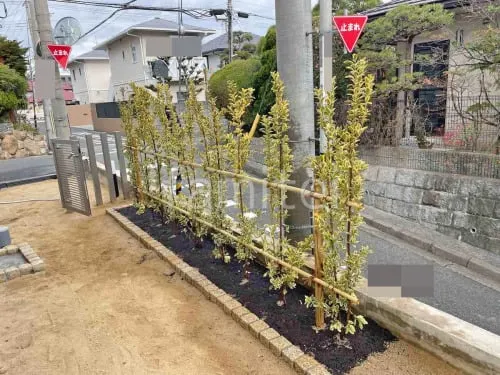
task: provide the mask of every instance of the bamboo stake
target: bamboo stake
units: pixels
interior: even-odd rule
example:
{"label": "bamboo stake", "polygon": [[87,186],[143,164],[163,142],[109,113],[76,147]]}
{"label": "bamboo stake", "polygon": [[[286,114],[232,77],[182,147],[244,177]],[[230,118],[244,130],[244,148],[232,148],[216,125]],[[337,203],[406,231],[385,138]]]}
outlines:
{"label": "bamboo stake", "polygon": [[[202,169],[210,173],[216,173],[228,177],[245,180],[263,185],[270,188],[284,190],[305,195],[303,196],[330,202],[334,200],[333,197],[305,189],[300,188],[284,184],[270,182],[266,180],[245,175],[222,170],[204,166],[200,164],[182,161],[177,158],[166,156],[162,156],[165,158],[183,165]],[[347,205],[361,210],[362,205],[355,202],[348,202]],[[147,151],[143,151],[145,154],[154,155],[154,153]]]}
{"label": "bamboo stake", "polygon": [[133,157],[135,161],[137,168],[135,168],[134,172],[135,176],[135,180],[139,188],[137,189],[136,190],[136,198],[137,198],[139,202],[143,202],[143,198],[142,189],[140,188],[142,185],[142,179],[140,171],[140,162],[138,149],[136,146],[135,139],[132,138],[131,140],[134,145],[135,146],[131,147],[133,152]]}
{"label": "bamboo stake", "polygon": [[[323,266],[324,262],[323,245],[323,241],[322,234],[319,227],[319,221],[321,201],[315,197],[314,202],[314,249],[315,271],[315,278],[323,278]],[[317,329],[325,329],[325,320],[323,304],[324,300],[324,294],[323,287],[317,283],[315,285],[315,297],[318,304],[317,305],[315,311],[315,323]],[[315,192],[320,192],[321,188],[319,183],[315,180],[314,187]]]}
{"label": "bamboo stake", "polygon": [[250,131],[247,135],[250,139],[253,138],[254,135],[256,131],[258,123],[259,123],[261,115],[257,114],[254,120]]}
{"label": "bamboo stake", "polygon": [[[193,219],[206,226],[218,232],[229,239],[245,246],[256,253],[261,255],[273,262],[274,262],[295,272],[300,276],[307,280],[318,284],[328,289],[352,302],[355,305],[359,304],[358,298],[343,291],[338,289],[322,280],[299,268],[293,266],[268,253],[254,245],[243,241],[237,236],[225,230],[220,228],[200,217],[194,217]],[[142,192],[150,198],[166,205],[178,211],[184,215],[190,216],[190,212],[169,202],[164,199],[159,198],[145,191]]]}

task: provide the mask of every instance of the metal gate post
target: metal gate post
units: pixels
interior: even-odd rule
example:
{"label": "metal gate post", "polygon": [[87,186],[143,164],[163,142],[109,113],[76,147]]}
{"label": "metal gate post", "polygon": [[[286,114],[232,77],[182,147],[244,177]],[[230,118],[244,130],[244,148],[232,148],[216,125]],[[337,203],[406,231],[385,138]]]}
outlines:
{"label": "metal gate post", "polygon": [[54,162],[58,184],[59,189],[60,193],[62,208],[66,208],[63,189],[62,184],[61,171],[60,173],[57,160],[56,147],[56,139],[51,139],[50,142],[52,146]]}
{"label": "metal gate post", "polygon": [[105,167],[105,171],[108,183],[108,188],[110,197],[110,201],[112,202],[116,201],[116,195],[114,183],[113,174],[110,155],[108,142],[107,133],[100,133],[101,143],[104,161]]}
{"label": "metal gate post", "polygon": [[103,201],[99,176],[98,171],[92,134],[86,134],[85,137],[87,146],[87,150],[89,159],[89,164],[93,182],[96,201],[96,205],[98,206],[103,204]]}
{"label": "metal gate post", "polygon": [[121,181],[121,186],[124,199],[129,199],[130,195],[129,192],[130,192],[126,167],[125,159],[123,149],[121,132],[117,131],[113,134],[115,135],[115,140],[117,153],[119,164],[120,173]]}

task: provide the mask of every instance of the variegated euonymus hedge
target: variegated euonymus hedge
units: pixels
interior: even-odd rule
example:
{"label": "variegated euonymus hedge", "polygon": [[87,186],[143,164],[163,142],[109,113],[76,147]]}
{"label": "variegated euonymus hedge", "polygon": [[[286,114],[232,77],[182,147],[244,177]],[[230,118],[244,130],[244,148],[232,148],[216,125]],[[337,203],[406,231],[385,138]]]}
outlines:
{"label": "variegated euonymus hedge", "polygon": [[[229,124],[232,131],[226,136],[226,150],[230,168],[235,174],[245,174],[244,169],[250,155],[250,138],[244,131],[244,116],[253,99],[253,88],[245,88],[238,90],[234,82],[228,82],[229,98],[229,104],[227,110],[227,114],[229,118]],[[239,209],[238,220],[240,228],[240,235],[243,243],[252,243],[257,233],[256,218],[249,215],[249,213],[244,195],[248,182],[242,179],[238,179],[236,184],[237,192],[237,205]],[[244,271],[243,282],[248,281],[249,273],[248,269],[249,263],[254,257],[253,253],[249,248],[239,242],[236,246],[236,257],[239,261],[244,262]]]}
{"label": "variegated euonymus hedge", "polygon": [[[324,95],[322,90],[315,91],[318,103],[319,124],[326,137],[325,152],[313,160],[313,166],[315,177],[322,187],[323,193],[334,198],[331,202],[323,202],[319,213],[319,226],[324,245],[324,280],[339,289],[351,294],[362,277],[362,268],[369,252],[367,246],[358,246],[358,229],[363,221],[360,211],[362,207],[363,187],[362,171],[368,166],[357,156],[357,146],[361,135],[364,131],[371,101],[374,77],[366,73],[367,61],[354,55],[353,60],[348,62],[348,78],[350,82],[348,89],[349,107],[346,124],[338,124],[334,122],[335,100],[335,81],[331,91]],[[362,328],[367,322],[361,315],[354,315],[349,302],[337,294],[327,291],[323,305],[330,329],[348,334],[354,334],[357,327]],[[320,302],[314,297],[308,297],[305,302],[309,306],[315,306]],[[341,317],[341,312],[345,312],[346,317],[343,323]]]}
{"label": "variegated euonymus hedge", "polygon": [[[209,230],[196,219],[200,218],[208,226],[222,230],[211,232],[215,245],[214,255],[226,262],[230,261],[227,245],[235,246],[237,260],[244,264],[243,283],[249,280],[248,265],[261,250],[249,247],[258,238],[262,239],[271,287],[280,291],[279,305],[285,305],[287,290],[295,287],[299,272],[304,265],[304,255],[312,248],[312,236],[295,246],[289,242],[285,223],[288,213],[285,207],[286,190],[268,186],[268,203],[272,220],[263,236],[257,228],[257,217],[251,215],[246,197],[249,181],[236,177],[232,178],[238,211],[237,223],[231,223],[226,214],[227,185],[226,176],[229,172],[245,177],[244,168],[250,156],[250,136],[244,132],[244,116],[252,100],[253,89],[238,89],[231,81],[228,86],[230,100],[227,108],[219,110],[207,89],[207,109],[197,99],[197,89],[191,82],[185,111],[177,117],[168,85],[157,85],[156,96],[147,90],[133,85],[134,100],[121,106],[122,118],[129,148],[127,152],[132,184],[138,189],[161,199],[163,203],[145,197],[139,203],[140,208],[151,207],[163,213],[163,204],[168,204],[167,218],[177,221],[200,240]],[[374,77],[366,74],[366,61],[355,56],[349,64],[349,109],[346,124],[334,123],[335,87],[327,94],[317,90],[319,123],[326,136],[326,153],[314,158],[312,164],[316,181],[321,187],[321,193],[332,198],[324,200],[316,212],[315,225],[322,238],[324,256],[322,280],[340,291],[353,295],[369,251],[366,247],[358,245],[358,229],[362,221],[362,172],[367,166],[357,157],[357,144],[367,121]],[[287,184],[292,171],[292,154],[288,140],[289,112],[288,103],[284,96],[284,86],[278,73],[273,73],[273,92],[277,100],[269,114],[263,118],[265,162],[268,170],[267,181],[276,184]],[[308,296],[305,305],[323,308],[331,330],[344,334],[352,334],[367,323],[362,316],[353,314],[349,300],[326,288],[324,301]],[[175,165],[179,168],[188,188],[185,194],[177,195],[172,185],[172,172]],[[238,225],[238,241],[230,234],[234,224]],[[206,172],[196,171],[195,164],[201,161]],[[200,177],[209,181],[205,187],[198,184]],[[223,117],[228,118],[229,128],[224,127]],[[131,152],[130,148],[141,149],[138,153]],[[162,186],[162,179],[169,182]]]}
{"label": "variegated euonymus hedge", "polygon": [[[263,117],[264,148],[265,162],[267,169],[267,181],[280,184],[287,184],[293,168],[292,163],[292,155],[289,143],[288,133],[289,123],[289,112],[288,103],[284,96],[284,85],[278,73],[274,72],[272,76],[273,83],[272,88],[276,100],[268,116]],[[304,267],[304,259],[305,251],[311,251],[312,236],[292,247],[286,235],[287,230],[285,223],[287,211],[284,207],[287,194],[286,190],[272,187],[268,189],[268,201],[271,213],[271,224],[265,226],[267,234],[263,236],[264,250],[293,266],[300,268]],[[285,305],[287,288],[294,288],[298,277],[297,273],[273,262],[267,262],[267,268],[272,288],[280,291],[280,298],[278,305]]]}
{"label": "variegated euonymus hedge", "polygon": [[[207,87],[205,94],[207,98],[208,110],[206,114],[200,104],[196,108],[196,119],[202,140],[203,147],[202,158],[202,166],[222,170],[226,169],[226,134],[222,121],[225,111],[217,108],[215,100],[211,95]],[[226,214],[226,204],[227,186],[225,177],[216,173],[208,173],[207,176],[209,182],[208,189],[210,213],[210,221],[219,228],[228,229],[232,225]],[[230,260],[230,256],[225,248],[230,242],[227,238],[219,233],[215,232],[211,234],[215,245],[213,254],[215,258],[221,259],[227,264]],[[190,89],[190,97],[196,93]]]}

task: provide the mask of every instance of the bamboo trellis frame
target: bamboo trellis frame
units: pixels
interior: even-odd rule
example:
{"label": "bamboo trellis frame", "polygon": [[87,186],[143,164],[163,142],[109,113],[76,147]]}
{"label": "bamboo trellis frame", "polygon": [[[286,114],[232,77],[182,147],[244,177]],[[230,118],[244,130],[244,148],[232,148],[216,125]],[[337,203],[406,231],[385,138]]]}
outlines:
{"label": "bamboo trellis frame", "polygon": [[[319,278],[299,268],[295,267],[252,244],[246,243],[240,240],[239,237],[233,234],[228,231],[218,227],[203,218],[197,217],[191,218],[225,236],[233,241],[240,243],[256,253],[263,256],[267,259],[289,269],[305,279],[331,291],[345,298],[355,305],[360,303],[357,297],[349,294],[339,289]],[[176,210],[181,213],[188,216],[190,215],[190,212],[164,199],[155,196],[149,192],[138,189],[145,195],[154,200]]]}
{"label": "bamboo trellis frame", "polygon": [[[334,198],[330,196],[317,192],[284,184],[273,183],[266,180],[242,174],[240,174],[205,166],[201,164],[184,161],[177,158],[158,153],[142,150],[137,148],[136,150],[145,154],[159,157],[170,160],[182,165],[205,170],[206,172],[219,174],[223,176],[233,178],[237,180],[244,180],[260,184],[269,188],[279,189],[299,194],[303,194],[305,197],[312,198],[322,201],[332,202]],[[354,208],[361,209],[363,205],[353,202],[348,202],[347,205]],[[127,146],[127,148],[134,149],[134,147]]]}
{"label": "bamboo trellis frame", "polygon": [[[357,297],[337,288],[321,279],[322,273],[323,250],[322,247],[322,236],[316,227],[315,236],[315,247],[314,251],[315,263],[315,275],[294,266],[266,252],[253,244],[241,241],[238,236],[224,229],[219,227],[200,217],[194,217],[193,219],[206,226],[218,232],[227,238],[246,247],[255,253],[292,271],[306,280],[315,284],[315,294],[321,302],[324,297],[323,288],[347,299],[351,304],[356,305],[360,303]],[[301,194],[314,199],[315,211],[319,210],[320,202],[329,201],[333,201],[333,197],[318,192],[319,187],[315,186],[316,191],[312,191],[284,184],[273,183],[266,180],[205,166],[201,164],[184,161],[178,158],[145,150],[132,146],[125,146],[134,152],[134,157],[138,157],[138,153],[155,156],[175,162],[181,165],[204,170],[209,173],[215,173],[220,175],[238,180],[244,180],[257,183],[265,186],[269,188],[280,189]],[[141,187],[136,187],[139,197],[144,195],[177,211],[184,215],[191,217],[189,212],[175,204],[164,199],[157,197],[149,192],[145,191]],[[322,305],[316,307],[315,311],[316,317],[316,328],[324,328],[324,311]],[[360,205],[350,201],[348,205],[354,207],[359,207]],[[140,176],[135,180],[140,182]],[[136,174],[140,175],[140,171],[136,171]]]}

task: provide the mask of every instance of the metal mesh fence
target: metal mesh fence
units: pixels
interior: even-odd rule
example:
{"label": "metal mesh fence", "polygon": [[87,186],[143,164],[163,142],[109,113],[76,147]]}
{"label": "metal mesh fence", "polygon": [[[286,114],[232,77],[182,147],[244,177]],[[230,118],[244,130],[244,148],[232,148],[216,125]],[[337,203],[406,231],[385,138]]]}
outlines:
{"label": "metal mesh fence", "polygon": [[[404,102],[389,99],[377,99],[373,102],[367,128],[360,142],[360,154],[369,163],[386,166],[452,173],[500,179],[500,97],[460,96],[433,93],[421,91],[412,98]],[[348,102],[337,101],[336,115],[337,123],[344,124],[347,118]]]}
{"label": "metal mesh fence", "polygon": [[[419,95],[405,102],[391,99],[377,99],[373,101],[370,115],[366,130],[361,141],[361,145],[380,146],[412,146],[424,148],[442,149],[493,154],[500,155],[500,96],[489,97],[473,96],[460,96],[424,93],[420,90]],[[346,102],[337,101],[336,118],[339,124],[345,123],[348,106]]]}

